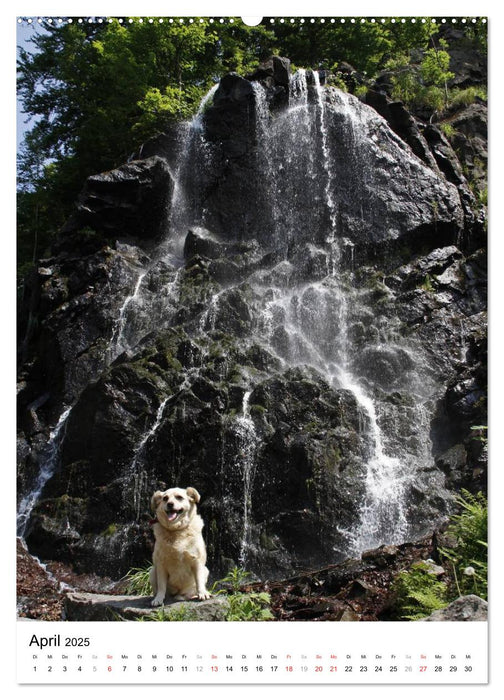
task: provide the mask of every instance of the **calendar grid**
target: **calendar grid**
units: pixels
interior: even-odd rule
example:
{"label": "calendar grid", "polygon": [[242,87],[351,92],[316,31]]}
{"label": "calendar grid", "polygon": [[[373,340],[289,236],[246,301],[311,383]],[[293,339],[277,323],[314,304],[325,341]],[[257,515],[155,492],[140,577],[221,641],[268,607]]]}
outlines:
{"label": "calendar grid", "polygon": [[174,683],[243,683],[378,684],[382,683],[453,684],[479,684],[487,682],[487,623],[339,623],[314,626],[310,623],[224,623],[172,623],[175,627],[166,643],[164,634],[153,634],[152,626],[139,623],[89,623],[85,624],[23,623],[18,629],[18,682],[23,684],[64,683]]}

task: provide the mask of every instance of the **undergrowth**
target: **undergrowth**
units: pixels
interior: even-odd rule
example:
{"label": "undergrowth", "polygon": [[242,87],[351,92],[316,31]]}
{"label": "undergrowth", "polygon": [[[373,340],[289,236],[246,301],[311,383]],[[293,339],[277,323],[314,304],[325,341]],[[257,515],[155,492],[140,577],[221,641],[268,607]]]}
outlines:
{"label": "undergrowth", "polygon": [[486,498],[483,493],[472,494],[464,489],[456,500],[458,512],[451,517],[446,533],[446,540],[454,543],[439,549],[445,573],[442,580],[430,568],[427,562],[417,562],[408,569],[399,573],[395,578],[392,588],[394,599],[393,610],[398,619],[416,620],[426,617],[435,610],[444,607],[460,596],[474,594],[486,600],[488,587],[487,538],[488,506]]}
{"label": "undergrowth", "polygon": [[[239,567],[234,567],[224,578],[216,582],[212,589],[212,594],[219,595],[227,594],[229,605],[229,611],[226,617],[226,621],[261,621],[274,619],[269,606],[271,601],[269,593],[263,592],[251,592],[245,593],[240,591],[250,574]],[[218,589],[218,586],[227,585],[230,589],[230,593],[225,589]]]}
{"label": "undergrowth", "polygon": [[440,551],[447,561],[453,575],[455,592],[459,595],[475,594],[482,598],[487,599],[488,579],[488,547],[487,538],[488,514],[487,499],[482,493],[472,494],[466,490],[462,490],[461,495],[456,499],[461,512],[452,516],[447,532],[448,536],[454,540],[455,544]]}
{"label": "undergrowth", "polygon": [[[225,621],[261,621],[274,619],[269,607],[271,600],[269,594],[264,592],[242,592],[241,590],[251,574],[238,567],[233,567],[225,577],[215,582],[210,591],[213,596],[225,596],[228,604]],[[140,619],[152,621],[192,621],[197,619],[197,612],[189,605],[174,606],[162,606]],[[147,596],[152,595],[149,578],[151,565],[147,564],[143,567],[137,567],[130,570],[126,576],[127,584],[125,592],[129,595]]]}
{"label": "undergrowth", "polygon": [[433,611],[445,607],[448,602],[448,589],[446,584],[438,579],[436,574],[431,572],[428,564],[424,562],[415,562],[409,570],[400,572],[395,579],[392,589],[395,599],[394,609],[399,619],[410,620],[420,619],[429,616]]}

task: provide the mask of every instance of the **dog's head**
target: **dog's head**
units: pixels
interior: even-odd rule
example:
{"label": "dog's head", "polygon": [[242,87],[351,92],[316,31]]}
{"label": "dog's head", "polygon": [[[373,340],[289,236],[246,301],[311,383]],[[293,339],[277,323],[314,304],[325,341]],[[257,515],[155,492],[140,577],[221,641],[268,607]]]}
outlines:
{"label": "dog's head", "polygon": [[189,486],[187,489],[177,488],[172,488],[163,492],[157,491],[152,495],[151,506],[159,523],[168,530],[178,530],[188,526],[191,520],[196,513],[196,505],[200,500],[200,496],[197,490]]}

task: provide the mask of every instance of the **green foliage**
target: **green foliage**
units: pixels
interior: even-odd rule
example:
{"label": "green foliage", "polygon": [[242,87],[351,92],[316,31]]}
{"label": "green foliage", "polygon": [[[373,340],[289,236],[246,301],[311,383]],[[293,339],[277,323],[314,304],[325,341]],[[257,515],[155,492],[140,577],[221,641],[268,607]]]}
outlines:
{"label": "green foliage", "polygon": [[[392,86],[392,96],[413,108],[426,108],[434,112],[440,113],[447,109],[455,109],[471,105],[477,98],[487,100],[487,92],[485,86],[471,86],[467,88],[448,88],[448,83],[455,75],[449,70],[450,56],[446,50],[447,46],[446,42],[441,39],[437,44],[424,51],[422,62],[418,65],[412,63],[410,57],[403,55],[396,56],[388,60],[385,67],[392,72],[391,80]],[[448,130],[450,125],[445,125]]]}
{"label": "green foliage", "polygon": [[478,99],[485,101],[487,100],[487,89],[483,86],[471,86],[467,88],[455,88],[449,91],[449,106],[452,108],[459,108],[468,106],[473,103]]}
{"label": "green foliage", "polygon": [[[293,66],[329,69],[342,61],[351,63],[357,70],[373,77],[387,65],[396,67],[393,78],[394,96],[412,106],[422,105],[439,112],[450,96],[458,104],[482,95],[471,89],[447,93],[446,83],[448,79],[447,54],[441,42],[436,46],[431,42],[439,27],[429,19],[401,23],[401,18],[389,18],[383,23],[357,17],[355,22],[265,23],[249,28],[238,19],[218,25],[208,19],[195,18],[194,22],[140,22],[133,17],[133,22],[123,22],[44,24],[43,31],[34,30],[30,48],[20,47],[18,65],[18,95],[26,115],[34,124],[26,135],[19,159],[19,190],[24,195],[18,199],[20,273],[27,269],[27,264],[46,254],[55,233],[68,218],[78,194],[89,174],[110,170],[126,160],[146,139],[179,120],[191,117],[209,87],[229,70],[245,75],[271,53],[290,57]],[[486,43],[486,27],[466,27],[467,41]],[[409,64],[413,49],[425,52],[420,67]]]}
{"label": "green foliage", "polygon": [[224,585],[230,588],[232,593],[238,593],[241,587],[245,585],[251,574],[243,569],[235,566],[228,573],[225,577],[215,582],[212,588],[212,593],[214,593],[218,587]]}
{"label": "green foliage", "polygon": [[41,256],[57,231],[67,219],[78,194],[89,175],[108,170],[127,160],[143,141],[175,121],[188,118],[196,109],[201,98],[216,80],[230,70],[247,71],[273,50],[273,34],[264,27],[227,24],[218,28],[208,20],[190,23],[144,22],[121,23],[117,20],[103,23],[67,23],[60,26],[45,25],[43,33],[35,31],[31,40],[33,50],[20,47],[18,65],[18,95],[28,119],[35,118],[35,125],[27,132],[19,160],[19,190],[32,194],[18,199],[19,235],[20,239],[19,264],[24,271],[26,262]]}
{"label": "green foliage", "polygon": [[127,582],[126,591],[126,595],[132,595],[147,596],[152,595],[152,590],[149,576],[152,565],[150,563],[146,563],[143,567],[136,567],[129,570],[125,577]]}
{"label": "green foliage", "polygon": [[424,280],[424,281],[420,287],[422,289],[425,291],[430,292],[434,292],[435,290],[433,284],[434,279],[430,274],[426,274]]}
{"label": "green foliage", "polygon": [[386,67],[394,73],[391,78],[392,84],[392,96],[397,99],[412,107],[423,107],[439,113],[448,105],[449,95],[447,83],[455,75],[449,71],[450,56],[446,50],[446,42],[439,39],[439,44],[425,50],[419,66],[414,65],[409,57],[403,55],[389,61]]}
{"label": "green foliage", "polygon": [[226,617],[227,621],[265,621],[274,619],[269,607],[271,600],[269,594],[265,592],[258,593],[236,594],[229,596],[230,610]]}
{"label": "green foliage", "polygon": [[465,39],[476,47],[476,49],[486,56],[488,51],[488,23],[483,23],[478,21],[474,23],[470,23],[466,28],[465,33]]}
{"label": "green foliage", "polygon": [[454,77],[454,73],[449,70],[450,56],[446,50],[447,46],[447,42],[441,39],[438,46],[433,46],[425,51],[420,67],[420,74],[423,80],[426,85],[435,85],[439,86],[444,85],[452,78]]}
{"label": "green foliage", "polygon": [[244,593],[240,591],[249,577],[250,573],[238,567],[234,567],[224,578],[216,582],[212,589],[212,593],[217,595],[226,593],[226,589],[221,590],[217,590],[219,586],[225,585],[231,588],[231,592],[228,596],[228,601],[230,606],[229,611],[226,617],[226,621],[262,621],[274,619],[269,607],[271,600],[269,594],[265,592],[251,593]]}
{"label": "green foliage", "polygon": [[430,572],[428,564],[421,561],[412,565],[410,569],[399,573],[394,582],[392,588],[395,598],[395,611],[400,619],[411,620],[421,619],[428,616],[435,610],[443,608],[447,605],[447,588],[446,584],[438,580],[437,576]]}
{"label": "green foliage", "polygon": [[452,138],[456,132],[456,131],[452,124],[448,122],[443,122],[439,124],[439,127],[444,134],[448,139]]}
{"label": "green foliage", "polygon": [[368,86],[366,85],[358,85],[353,92],[354,95],[360,99],[365,97],[368,91]]}
{"label": "green foliage", "polygon": [[486,187],[480,190],[477,190],[477,197],[478,203],[482,206],[488,206],[488,188]]}
{"label": "green foliage", "polygon": [[348,62],[358,70],[371,76],[381,69],[389,56],[408,52],[413,48],[426,48],[431,34],[438,26],[429,19],[424,24],[420,21],[414,23],[408,22],[402,23],[399,18],[391,18],[386,23],[370,22],[369,18],[357,17],[354,22],[314,23],[306,22],[293,27],[286,24],[276,24],[274,30],[277,48],[281,54],[289,57],[294,64],[308,68],[328,68],[341,61]]}
{"label": "green foliage", "polygon": [[460,512],[451,517],[446,535],[456,543],[439,551],[446,561],[444,565],[447,577],[453,578],[453,583],[449,586],[430,572],[428,564],[423,562],[415,563],[409,570],[399,573],[392,586],[395,613],[402,619],[419,619],[427,616],[435,610],[446,606],[450,601],[462,595],[474,594],[487,599],[487,529],[488,517],[487,498],[481,493],[473,494],[464,489],[456,500]]}
{"label": "green foliage", "polygon": [[345,82],[340,76],[336,75],[330,75],[328,79],[327,80],[327,84],[331,86],[335,87],[343,91],[343,92],[347,92],[348,88]]}
{"label": "green foliage", "polygon": [[488,511],[487,500],[483,493],[473,494],[464,489],[456,501],[461,512],[452,516],[447,534],[455,540],[456,545],[442,549],[442,554],[451,564],[458,594],[463,595],[473,593],[485,599],[487,598],[487,565],[488,546],[487,541]]}
{"label": "green foliage", "polygon": [[146,138],[156,132],[161,131],[171,122],[190,118],[204,94],[202,90],[196,86],[178,87],[167,85],[162,92],[158,87],[149,88],[143,99],[138,102],[141,114],[138,120],[132,127],[132,132]]}
{"label": "green foliage", "polygon": [[[249,578],[250,573],[238,567],[234,567],[224,578],[215,582],[211,589],[212,595],[226,595],[229,605],[229,609],[226,615],[226,621],[261,621],[274,619],[269,607],[271,600],[269,594],[262,592],[245,593],[240,590]],[[151,566],[149,562],[143,567],[132,568],[126,575],[127,582],[126,593],[130,595],[148,596],[152,594],[149,577]],[[141,619],[144,620],[171,621],[196,620],[194,611],[190,607],[182,605],[175,608],[162,606],[153,613]]]}

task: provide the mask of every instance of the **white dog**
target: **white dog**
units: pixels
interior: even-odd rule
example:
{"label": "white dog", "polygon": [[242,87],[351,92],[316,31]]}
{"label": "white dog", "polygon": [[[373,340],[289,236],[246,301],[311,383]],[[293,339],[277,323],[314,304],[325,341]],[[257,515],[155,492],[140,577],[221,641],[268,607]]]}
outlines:
{"label": "white dog", "polygon": [[151,605],[156,606],[162,605],[167,593],[179,600],[187,600],[193,598],[204,600],[210,598],[206,586],[209,572],[206,566],[206,549],[202,534],[203,520],[197,513],[197,504],[200,500],[200,495],[196,489],[189,487],[187,489],[173,488],[163,492],[157,491],[152,495],[151,506],[156,516],[153,527],[155,538],[153,557],[153,566],[150,572],[150,581],[154,595]]}

